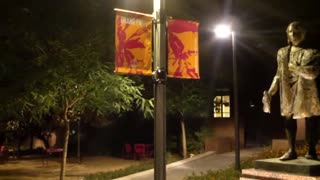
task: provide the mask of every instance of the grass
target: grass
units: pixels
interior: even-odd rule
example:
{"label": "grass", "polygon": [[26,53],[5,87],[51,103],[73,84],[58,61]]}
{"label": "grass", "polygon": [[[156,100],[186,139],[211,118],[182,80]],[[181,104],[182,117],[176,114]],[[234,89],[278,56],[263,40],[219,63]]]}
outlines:
{"label": "grass", "polygon": [[114,179],[120,177],[121,177],[138,172],[144,171],[149,169],[153,168],[153,161],[145,161],[147,162],[140,163],[136,165],[133,165],[127,168],[123,169],[116,170],[103,173],[92,174],[85,177],[86,180],[103,180]]}
{"label": "grass", "polygon": [[[91,174],[85,177],[85,180],[108,180],[117,178],[125,176],[139,172],[151,169],[153,168],[153,160],[145,160],[147,161],[142,161],[139,164],[130,166],[126,168],[113,171],[105,172],[101,173]],[[168,164],[176,161],[181,160],[181,157],[177,155],[173,155],[169,153],[168,152],[166,159]]]}

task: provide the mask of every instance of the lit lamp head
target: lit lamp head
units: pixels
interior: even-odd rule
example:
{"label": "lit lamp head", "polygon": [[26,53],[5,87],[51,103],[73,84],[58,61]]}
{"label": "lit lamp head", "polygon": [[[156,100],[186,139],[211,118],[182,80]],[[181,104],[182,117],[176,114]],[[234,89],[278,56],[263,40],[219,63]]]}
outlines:
{"label": "lit lamp head", "polygon": [[217,25],[214,29],[214,30],[216,37],[221,38],[226,38],[230,37],[230,36],[232,33],[231,26],[229,25],[219,24],[221,25]]}
{"label": "lit lamp head", "polygon": [[161,2],[160,1],[162,0],[153,0],[153,7],[154,11],[160,10]]}

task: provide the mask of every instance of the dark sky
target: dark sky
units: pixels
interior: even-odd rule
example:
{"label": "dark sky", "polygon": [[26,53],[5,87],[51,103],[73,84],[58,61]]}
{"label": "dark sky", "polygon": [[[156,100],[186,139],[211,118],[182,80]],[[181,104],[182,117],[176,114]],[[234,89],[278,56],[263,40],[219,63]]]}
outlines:
{"label": "dark sky", "polygon": [[[200,22],[199,44],[201,77],[215,79],[219,85],[219,81],[224,82],[221,86],[232,86],[231,82],[232,73],[231,42],[218,40],[214,37],[213,30],[214,25],[224,19],[232,19],[236,26],[237,58],[239,75],[238,78],[244,94],[249,93],[255,101],[260,102],[260,97],[263,89],[268,88],[270,84],[276,69],[276,52],[281,47],[286,46],[286,37],[285,30],[288,24],[295,20],[301,21],[308,25],[309,29],[307,38],[316,42],[318,35],[320,24],[318,0],[293,1],[291,0],[194,0],[166,0],[166,9],[167,15],[175,18],[193,20]],[[115,7],[125,9],[151,14],[153,10],[152,0],[115,0]]]}
{"label": "dark sky", "polygon": [[[204,40],[212,40],[213,35],[212,30],[215,25],[223,19],[233,19],[237,27],[238,38],[242,40],[238,42],[247,49],[245,50],[250,52],[261,51],[271,57],[279,47],[285,45],[285,30],[287,25],[294,20],[302,21],[311,26],[310,30],[317,32],[320,25],[320,19],[318,1],[316,0],[295,1],[289,0],[204,0],[166,0],[166,8],[167,16],[172,16],[173,18],[193,20],[200,22],[201,40],[202,52],[213,51],[211,46],[214,42]],[[153,9],[153,0],[115,0],[115,7],[152,14]]]}

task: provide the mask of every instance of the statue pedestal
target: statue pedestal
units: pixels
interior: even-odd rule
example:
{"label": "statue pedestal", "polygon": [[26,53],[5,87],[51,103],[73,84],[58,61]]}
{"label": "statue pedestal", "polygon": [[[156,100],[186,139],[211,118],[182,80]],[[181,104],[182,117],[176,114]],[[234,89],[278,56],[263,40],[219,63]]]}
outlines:
{"label": "statue pedestal", "polygon": [[267,180],[265,179],[272,180],[320,180],[320,177],[318,176],[309,176],[297,175],[293,174],[285,173],[270,171],[255,169],[251,168],[253,169],[243,169],[242,172],[242,177],[240,177],[240,180]]}
{"label": "statue pedestal", "polygon": [[255,160],[255,169],[243,169],[242,172],[243,177],[253,178],[260,179],[283,179],[312,180],[320,180],[320,161],[310,160],[300,157],[298,159],[287,161],[281,161],[277,158],[267,159]]}

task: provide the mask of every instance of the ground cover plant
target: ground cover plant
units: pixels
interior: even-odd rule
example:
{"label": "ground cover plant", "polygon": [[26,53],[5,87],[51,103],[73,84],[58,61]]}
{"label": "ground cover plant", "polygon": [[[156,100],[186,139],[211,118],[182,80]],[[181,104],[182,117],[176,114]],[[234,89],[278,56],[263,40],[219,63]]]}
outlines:
{"label": "ground cover plant", "polygon": [[[91,174],[85,177],[85,180],[106,180],[113,179],[125,176],[139,172],[151,169],[153,168],[153,159],[147,159],[149,160],[144,160],[139,163],[135,165],[130,166],[126,168],[112,171],[107,172],[103,172],[94,174]],[[167,153],[167,162],[168,164],[176,161],[181,160],[181,156],[172,154],[171,153]]]}
{"label": "ground cover plant", "polygon": [[[188,180],[213,180],[217,179],[222,180],[237,180],[240,178],[241,174],[240,172],[235,170],[234,168],[234,164],[229,167],[228,168],[216,171],[210,171],[203,173],[199,175],[195,175],[189,176],[184,179]],[[253,168],[254,166],[254,161],[258,159],[276,158],[281,156],[285,151],[281,150],[274,150],[270,147],[265,147],[261,152],[254,156],[241,160],[240,165],[241,163],[241,169]],[[303,156],[307,151],[307,146],[304,144],[302,144],[297,146],[297,152],[299,156]],[[320,149],[318,146],[318,150]]]}

